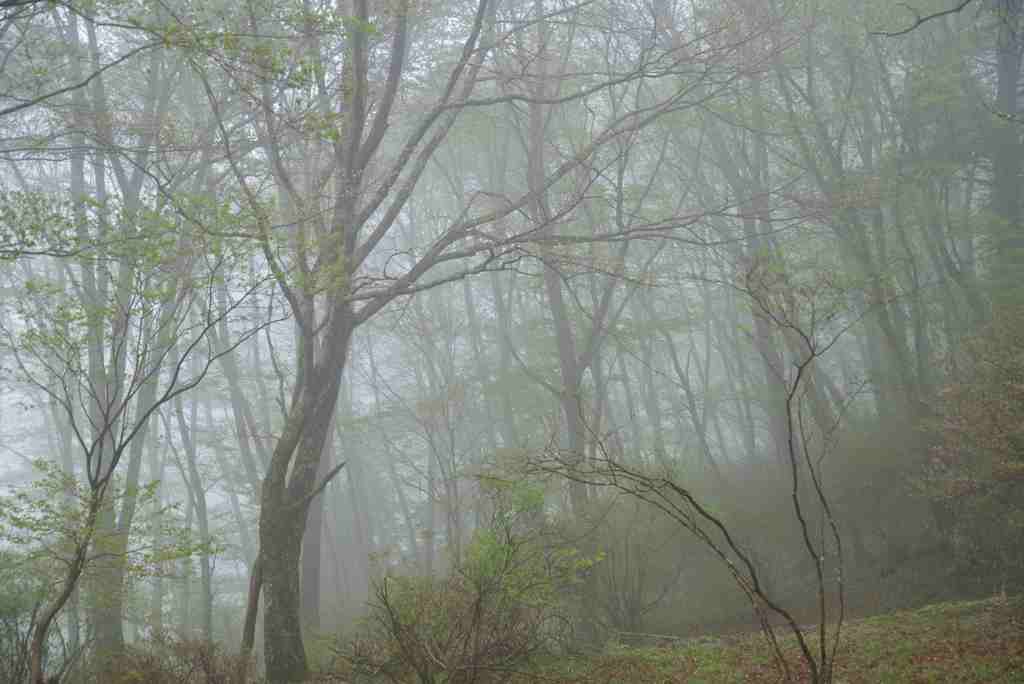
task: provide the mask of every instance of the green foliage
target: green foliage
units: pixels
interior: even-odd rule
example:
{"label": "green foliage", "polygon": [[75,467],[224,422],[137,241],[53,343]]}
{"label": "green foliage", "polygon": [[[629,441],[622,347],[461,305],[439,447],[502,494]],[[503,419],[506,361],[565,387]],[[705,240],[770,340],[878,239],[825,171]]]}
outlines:
{"label": "green foliage", "polygon": [[483,481],[491,511],[489,524],[476,532],[463,558],[449,576],[442,578],[387,575],[378,584],[363,634],[341,651],[344,661],[357,672],[385,673],[396,681],[412,676],[422,683],[488,681],[495,674],[552,648],[565,627],[564,592],[595,561],[581,557],[577,551],[545,543],[544,492],[538,485],[492,478]]}
{"label": "green foliage", "polygon": [[15,259],[27,253],[60,253],[73,252],[81,246],[75,236],[67,205],[42,192],[0,192],[0,259]]}
{"label": "green foliage", "polygon": [[[999,598],[981,602],[937,604],[912,612],[902,612],[849,622],[844,629],[847,635],[836,666],[836,681],[848,684],[874,684],[878,682],[998,682],[1018,681],[1014,674],[1024,669],[1023,632],[1020,616],[1024,606],[1020,598],[1007,600]],[[533,670],[514,675],[510,681],[516,684],[543,682],[554,684],[582,684],[586,683],[629,684],[644,682],[723,684],[773,684],[781,680],[764,640],[754,633],[691,639],[665,638],[657,647],[635,648],[614,647],[597,656],[550,659]],[[788,653],[797,648],[790,638],[781,643]]]}
{"label": "green foliage", "polygon": [[[157,482],[151,482],[132,492],[126,491],[115,481],[106,496],[94,492],[56,465],[41,459],[33,462],[39,477],[29,484],[16,486],[0,498],[0,544],[9,544],[19,549],[19,562],[27,573],[39,582],[39,597],[45,596],[59,585],[72,558],[83,549],[87,550],[86,571],[88,576],[91,561],[101,555],[112,553],[123,556],[128,579],[150,576],[163,572],[166,566],[176,560],[191,557],[202,552],[216,553],[217,544],[204,544],[194,540],[175,514],[176,506],[165,506],[160,503]],[[101,532],[101,526],[89,512],[96,502],[112,511],[125,496],[135,496],[137,509],[130,530]]]}
{"label": "green foliage", "polygon": [[1001,317],[968,341],[950,362],[959,365],[959,381],[951,382],[940,395],[940,416],[932,426],[937,439],[928,464],[917,482],[919,490],[936,505],[955,554],[960,575],[973,581],[982,578],[1010,583],[1016,589],[1024,587],[1024,417],[1024,346],[1019,335],[1024,312],[1004,310]]}

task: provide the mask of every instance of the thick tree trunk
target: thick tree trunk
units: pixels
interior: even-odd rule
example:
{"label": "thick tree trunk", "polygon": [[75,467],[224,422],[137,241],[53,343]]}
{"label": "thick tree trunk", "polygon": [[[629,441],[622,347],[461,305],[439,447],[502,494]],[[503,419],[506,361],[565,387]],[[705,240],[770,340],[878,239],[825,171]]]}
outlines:
{"label": "thick tree trunk", "polygon": [[307,348],[298,391],[271,460],[262,488],[259,530],[262,583],[265,604],[264,619],[264,650],[267,680],[272,684],[303,681],[309,673],[302,634],[300,577],[302,542],[310,505],[318,483],[317,475],[327,437],[333,426],[333,417],[341,386],[341,376],[346,362],[353,328],[350,309],[340,304],[332,313],[332,320],[324,340],[324,356],[315,363],[311,345]]}
{"label": "thick tree trunk", "polygon": [[303,535],[306,521],[306,507],[287,507],[283,506],[266,516],[266,509],[261,521],[261,554],[263,563],[262,574],[265,604],[264,621],[264,651],[268,681],[273,684],[302,681],[307,677],[308,667],[302,635],[300,615],[300,574],[299,567]]}

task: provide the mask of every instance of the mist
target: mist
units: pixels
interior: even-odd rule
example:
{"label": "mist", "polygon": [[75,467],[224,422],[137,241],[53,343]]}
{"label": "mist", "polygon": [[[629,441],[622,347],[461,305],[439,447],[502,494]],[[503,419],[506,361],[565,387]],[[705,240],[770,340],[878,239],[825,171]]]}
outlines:
{"label": "mist", "polygon": [[[465,0],[161,2],[0,0],[0,682],[452,682],[867,681],[1014,676],[1024,644],[1024,252],[1021,95],[1024,7],[1019,0],[770,0]],[[868,657],[876,633],[910,635],[924,614],[930,633],[953,634],[942,665],[919,645]]]}

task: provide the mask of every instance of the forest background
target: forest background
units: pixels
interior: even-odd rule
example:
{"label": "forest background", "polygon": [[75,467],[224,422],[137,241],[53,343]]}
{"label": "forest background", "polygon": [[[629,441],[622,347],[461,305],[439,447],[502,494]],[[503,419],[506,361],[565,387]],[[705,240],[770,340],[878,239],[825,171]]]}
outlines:
{"label": "forest background", "polygon": [[1024,234],[1021,223],[1021,0],[887,2],[812,0],[531,0],[206,2],[0,0],[0,476],[10,485],[0,505],[0,680],[113,681],[136,672],[145,649],[199,649],[207,660],[238,653],[231,675],[243,679],[255,661],[270,681],[300,681],[322,664],[426,681],[478,681],[532,655],[623,640],[760,627],[795,631],[814,680],[828,682],[842,618],[954,598],[1020,591],[1024,576]]}

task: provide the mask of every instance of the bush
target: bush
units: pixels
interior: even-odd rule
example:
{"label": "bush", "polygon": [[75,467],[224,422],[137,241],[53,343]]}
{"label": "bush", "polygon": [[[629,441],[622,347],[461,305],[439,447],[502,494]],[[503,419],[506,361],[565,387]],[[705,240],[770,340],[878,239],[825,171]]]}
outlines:
{"label": "bush", "polygon": [[224,654],[216,643],[175,637],[165,634],[157,634],[144,646],[127,647],[124,654],[120,657],[115,669],[120,675],[117,684],[228,684],[237,670],[238,662],[237,657]]}
{"label": "bush", "polygon": [[921,486],[940,512],[939,518],[957,561],[956,569],[962,582],[987,582],[989,587],[961,587],[978,590],[991,589],[994,582],[1016,590],[1024,589],[1024,340],[1020,335],[1024,311],[1006,312],[949,358],[955,378],[940,395],[940,419],[935,426],[936,442]]}
{"label": "bush", "polygon": [[395,682],[414,680],[424,684],[470,684],[506,678],[508,671],[556,645],[558,634],[568,631],[561,598],[566,587],[576,581],[576,575],[590,564],[572,550],[558,549],[545,542],[547,527],[543,514],[543,492],[528,486],[489,482],[492,514],[488,525],[477,531],[463,558],[449,576],[440,579],[389,575],[376,584],[364,632],[340,652],[355,676],[385,677]]}

